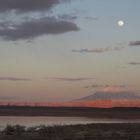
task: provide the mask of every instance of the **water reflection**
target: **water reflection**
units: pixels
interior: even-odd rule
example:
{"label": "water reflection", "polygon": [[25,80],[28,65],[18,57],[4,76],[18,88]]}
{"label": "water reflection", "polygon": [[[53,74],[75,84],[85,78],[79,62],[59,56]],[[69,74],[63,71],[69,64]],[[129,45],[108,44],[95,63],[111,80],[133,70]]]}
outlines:
{"label": "water reflection", "polygon": [[51,116],[43,117],[19,117],[0,116],[0,127],[3,128],[8,124],[13,125],[19,124],[20,125],[24,125],[28,127],[32,126],[43,125],[49,126],[58,125],[62,125],[77,124],[81,124],[98,123],[140,123],[140,119],[135,119],[131,120],[127,119],[108,119],[96,118],[80,117],[53,117],[55,116],[49,117]]}

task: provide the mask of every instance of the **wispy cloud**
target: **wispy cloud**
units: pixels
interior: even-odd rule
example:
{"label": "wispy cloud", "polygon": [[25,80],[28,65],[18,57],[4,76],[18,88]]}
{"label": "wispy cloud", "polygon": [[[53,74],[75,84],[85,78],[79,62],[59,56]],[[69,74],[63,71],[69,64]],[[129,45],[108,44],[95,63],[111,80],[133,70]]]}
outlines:
{"label": "wispy cloud", "polygon": [[14,77],[2,76],[4,77],[0,77],[0,81],[32,81],[32,79],[28,78]]}
{"label": "wispy cloud", "polygon": [[84,87],[87,88],[109,88],[107,87],[112,88],[125,88],[129,85],[121,84],[123,85],[101,85],[95,84],[93,85]]}
{"label": "wispy cloud", "polygon": [[76,50],[72,50],[72,52],[86,53],[100,53],[109,51],[111,49],[108,47],[106,48],[102,48],[88,49],[84,49]]}
{"label": "wispy cloud", "polygon": [[72,78],[70,77],[49,77],[45,79],[51,79],[63,81],[68,81],[72,82],[83,81],[95,79],[96,78],[83,77]]}
{"label": "wispy cloud", "polygon": [[78,16],[77,15],[73,15],[72,13],[72,15],[68,14],[64,14],[62,15],[58,15],[59,18],[65,20],[70,20],[68,21],[73,20],[74,20],[78,18]]}
{"label": "wispy cloud", "polygon": [[134,65],[140,65],[140,62],[131,62],[127,64]]}
{"label": "wispy cloud", "polygon": [[140,44],[140,40],[136,41],[132,41],[128,44],[131,46],[139,46]]}
{"label": "wispy cloud", "polygon": [[98,20],[98,18],[97,17],[85,16],[84,18],[88,20]]}
{"label": "wispy cloud", "polygon": [[72,50],[72,52],[83,53],[102,53],[112,51],[119,51],[125,48],[126,47],[118,47],[110,48],[112,47],[107,47],[105,48],[101,48],[87,49],[83,49],[75,50],[77,49]]}

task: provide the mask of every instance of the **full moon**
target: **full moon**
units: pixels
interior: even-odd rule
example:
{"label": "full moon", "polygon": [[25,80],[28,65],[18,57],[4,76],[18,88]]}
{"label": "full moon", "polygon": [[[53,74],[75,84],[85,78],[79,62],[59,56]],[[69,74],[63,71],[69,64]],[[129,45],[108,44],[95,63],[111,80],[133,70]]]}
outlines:
{"label": "full moon", "polygon": [[123,20],[119,20],[118,22],[118,26],[120,26],[120,27],[124,26],[124,21]]}

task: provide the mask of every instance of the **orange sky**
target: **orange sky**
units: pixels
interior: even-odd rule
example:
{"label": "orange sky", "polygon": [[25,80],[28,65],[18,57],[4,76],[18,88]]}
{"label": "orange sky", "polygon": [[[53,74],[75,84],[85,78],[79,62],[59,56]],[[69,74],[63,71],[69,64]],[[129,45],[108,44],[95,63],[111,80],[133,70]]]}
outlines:
{"label": "orange sky", "polygon": [[25,106],[25,105],[28,106],[28,105],[31,106],[45,106],[60,107],[93,107],[104,108],[119,107],[140,107],[140,100],[97,100],[95,101],[83,101],[67,102],[51,102],[45,103],[47,102],[42,103],[41,101],[41,103],[37,102],[0,102],[0,105],[10,105]]}

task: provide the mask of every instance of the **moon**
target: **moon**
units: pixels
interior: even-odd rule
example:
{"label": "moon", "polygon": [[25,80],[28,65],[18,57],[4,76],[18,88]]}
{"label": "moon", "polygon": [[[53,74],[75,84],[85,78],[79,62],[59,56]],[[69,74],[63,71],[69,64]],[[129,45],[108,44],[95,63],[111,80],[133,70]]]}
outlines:
{"label": "moon", "polygon": [[124,25],[124,21],[123,20],[119,20],[118,22],[118,26],[121,27],[125,26]]}

